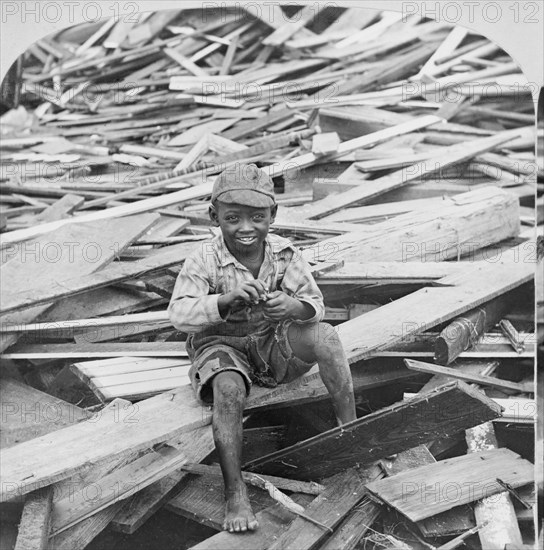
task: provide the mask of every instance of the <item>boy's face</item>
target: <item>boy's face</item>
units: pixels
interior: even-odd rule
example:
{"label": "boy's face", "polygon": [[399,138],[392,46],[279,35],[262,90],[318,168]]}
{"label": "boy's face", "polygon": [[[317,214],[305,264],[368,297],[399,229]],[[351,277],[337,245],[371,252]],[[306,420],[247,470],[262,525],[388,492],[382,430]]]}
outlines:
{"label": "boy's face", "polygon": [[255,255],[259,256],[264,242],[268,234],[270,225],[274,221],[277,210],[277,206],[262,208],[238,204],[230,204],[218,202],[210,206],[209,215],[214,225],[220,227],[226,244],[231,252],[236,252],[244,256]]}

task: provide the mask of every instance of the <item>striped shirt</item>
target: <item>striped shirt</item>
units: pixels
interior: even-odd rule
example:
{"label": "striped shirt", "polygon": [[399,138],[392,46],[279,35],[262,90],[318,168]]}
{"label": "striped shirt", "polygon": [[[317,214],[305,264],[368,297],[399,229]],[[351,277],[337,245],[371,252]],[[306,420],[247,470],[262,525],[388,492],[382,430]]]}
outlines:
{"label": "striped shirt", "polygon": [[[224,320],[221,316],[218,307],[218,297],[235,289],[243,283],[254,279],[253,274],[232,255],[226,246],[221,233],[212,239],[201,243],[197,250],[186,259],[177,279],[168,309],[170,321],[178,330],[189,333],[205,332],[209,333],[241,335],[240,331],[257,332],[273,322],[264,318],[262,304],[246,306],[236,311],[230,310]],[[288,240],[273,234],[268,234],[265,243],[265,253],[258,277],[269,291],[281,290],[287,294],[311,305],[316,313],[312,318],[305,320],[297,320],[298,323],[313,323],[322,320],[324,313],[323,297],[311,273],[309,264],[302,257],[299,250]]]}

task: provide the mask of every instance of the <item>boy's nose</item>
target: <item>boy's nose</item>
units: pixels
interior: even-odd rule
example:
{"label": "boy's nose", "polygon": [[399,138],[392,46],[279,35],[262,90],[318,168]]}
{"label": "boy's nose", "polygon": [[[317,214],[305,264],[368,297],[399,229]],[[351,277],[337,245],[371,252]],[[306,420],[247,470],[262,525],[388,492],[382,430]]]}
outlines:
{"label": "boy's nose", "polygon": [[242,220],[241,226],[241,230],[244,231],[251,231],[253,228],[250,220]]}

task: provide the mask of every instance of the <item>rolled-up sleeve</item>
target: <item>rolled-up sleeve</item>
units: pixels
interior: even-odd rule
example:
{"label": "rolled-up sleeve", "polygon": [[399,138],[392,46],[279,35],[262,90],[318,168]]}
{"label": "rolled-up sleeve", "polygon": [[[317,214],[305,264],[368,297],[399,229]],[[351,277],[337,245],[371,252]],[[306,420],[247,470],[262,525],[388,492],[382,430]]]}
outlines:
{"label": "rolled-up sleeve", "polygon": [[318,322],[323,319],[325,311],[323,296],[311,272],[309,263],[301,256],[300,252],[296,251],[292,256],[286,268],[281,287],[288,294],[298,299],[299,301],[307,303],[312,306],[315,312],[314,316],[308,319],[294,321],[300,324],[306,324]]}
{"label": "rolled-up sleeve", "polygon": [[218,294],[208,294],[211,289],[206,267],[198,256],[190,256],[185,262],[177,278],[168,310],[169,318],[174,327],[181,331],[189,333],[197,332],[208,326],[216,324],[224,321],[219,312],[218,305]]}

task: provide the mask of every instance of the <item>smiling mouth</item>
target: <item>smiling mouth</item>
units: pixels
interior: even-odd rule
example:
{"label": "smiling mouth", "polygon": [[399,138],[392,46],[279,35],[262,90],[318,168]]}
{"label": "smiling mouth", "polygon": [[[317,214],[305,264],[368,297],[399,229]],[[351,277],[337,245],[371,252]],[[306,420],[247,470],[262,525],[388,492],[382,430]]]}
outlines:
{"label": "smiling mouth", "polygon": [[250,244],[254,242],[258,238],[254,237],[237,237],[237,241],[238,241],[244,244]]}

